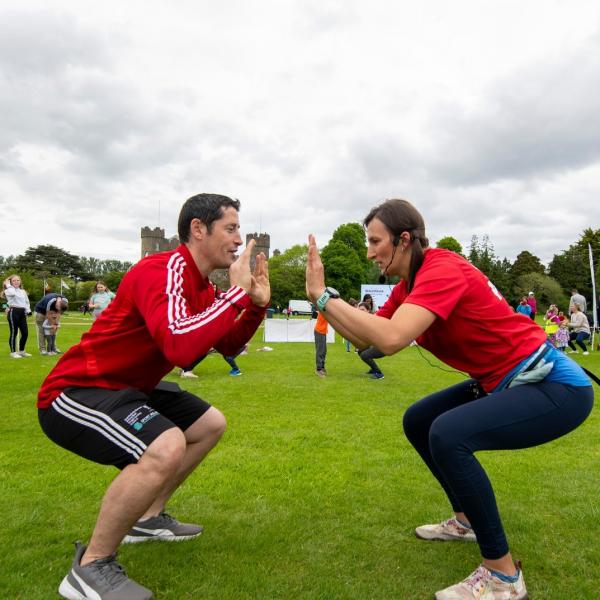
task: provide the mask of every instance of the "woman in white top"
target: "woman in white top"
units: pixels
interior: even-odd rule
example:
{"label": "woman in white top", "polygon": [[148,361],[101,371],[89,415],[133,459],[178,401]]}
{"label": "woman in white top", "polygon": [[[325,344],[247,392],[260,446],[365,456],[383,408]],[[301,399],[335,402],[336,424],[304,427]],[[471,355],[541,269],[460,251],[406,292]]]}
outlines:
{"label": "woman in white top", "polygon": [[[8,307],[6,312],[9,325],[9,337],[10,357],[15,358],[29,357],[32,355],[25,351],[25,347],[28,336],[27,316],[31,314],[29,299],[27,293],[21,288],[21,279],[19,275],[15,274],[9,277],[3,282],[4,292]],[[20,336],[17,351],[17,337],[20,332]]]}
{"label": "woman in white top", "polygon": [[573,342],[574,341],[583,351],[583,355],[588,355],[589,353],[585,344],[583,341],[590,338],[590,326],[586,314],[581,311],[581,304],[575,303],[571,308],[572,311],[570,323],[568,325],[571,330],[570,335],[569,347],[574,354],[578,352]]}

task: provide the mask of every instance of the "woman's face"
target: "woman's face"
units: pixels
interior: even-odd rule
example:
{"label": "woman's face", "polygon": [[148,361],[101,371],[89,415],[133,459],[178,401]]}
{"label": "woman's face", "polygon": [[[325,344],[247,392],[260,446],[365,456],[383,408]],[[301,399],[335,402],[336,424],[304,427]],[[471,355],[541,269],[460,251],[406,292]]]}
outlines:
{"label": "woman's face", "polygon": [[104,284],[98,283],[96,286],[96,290],[98,293],[102,293],[105,292],[107,288],[106,287]]}
{"label": "woman's face", "polygon": [[21,286],[21,279],[18,275],[14,275],[10,280],[11,285],[16,288],[22,287]]}
{"label": "woman's face", "polygon": [[411,253],[402,251],[402,240],[398,246],[394,246],[392,242],[393,237],[382,221],[375,217],[371,221],[367,227],[367,235],[368,249],[367,256],[369,260],[373,260],[378,266],[382,274],[391,275],[396,275],[406,278],[408,275],[408,264],[406,256]]}

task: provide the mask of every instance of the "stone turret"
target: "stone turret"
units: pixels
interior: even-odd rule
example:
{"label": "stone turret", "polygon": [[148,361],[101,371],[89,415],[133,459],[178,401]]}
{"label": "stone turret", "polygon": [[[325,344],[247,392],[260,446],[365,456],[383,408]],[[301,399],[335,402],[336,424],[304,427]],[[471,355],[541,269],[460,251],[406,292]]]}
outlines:
{"label": "stone turret", "polygon": [[246,234],[246,246],[250,241],[250,240],[254,239],[256,243],[253,249],[250,263],[252,269],[255,264],[255,259],[258,253],[263,252],[268,260],[270,257],[270,235],[265,233],[260,234],[255,232],[256,233]]}
{"label": "stone turret", "polygon": [[141,228],[141,258],[159,252],[175,249],[179,244],[179,240],[177,236],[173,236],[168,239],[165,236],[165,230],[159,227],[151,228],[147,226]]}

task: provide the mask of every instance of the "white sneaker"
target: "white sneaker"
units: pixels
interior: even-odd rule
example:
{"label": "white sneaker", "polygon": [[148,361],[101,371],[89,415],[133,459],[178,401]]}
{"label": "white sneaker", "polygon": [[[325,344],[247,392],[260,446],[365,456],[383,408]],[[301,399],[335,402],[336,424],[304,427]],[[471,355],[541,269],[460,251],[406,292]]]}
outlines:
{"label": "white sneaker", "polygon": [[17,352],[11,352],[10,355],[11,358],[19,359],[22,358],[21,354]]}
{"label": "white sneaker", "polygon": [[29,357],[33,356],[31,354],[26,352],[27,351],[19,351],[20,356],[23,357]]}
{"label": "white sneaker", "polygon": [[583,353],[584,357],[585,356],[589,355],[589,353],[590,352],[586,351],[584,352]]}
{"label": "white sneaker", "polygon": [[46,355],[48,354],[47,350],[43,349],[44,350],[40,350],[40,354],[42,355]]}
{"label": "white sneaker", "polygon": [[476,536],[473,530],[462,526],[454,516],[444,522],[437,524],[424,525],[416,528],[415,533],[418,538],[426,540],[432,540],[451,541],[455,540],[470,541],[476,541]]}
{"label": "white sneaker", "polygon": [[494,575],[484,565],[480,565],[474,572],[461,582],[438,592],[434,595],[436,600],[527,600],[528,596],[523,577],[522,571],[519,563],[515,563],[519,572],[519,576],[517,581],[513,583],[508,583],[503,581]]}
{"label": "white sneaker", "polygon": [[192,371],[184,371],[182,370],[180,374],[180,377],[184,378],[188,378],[192,379],[194,378],[198,378],[197,374],[196,376]]}

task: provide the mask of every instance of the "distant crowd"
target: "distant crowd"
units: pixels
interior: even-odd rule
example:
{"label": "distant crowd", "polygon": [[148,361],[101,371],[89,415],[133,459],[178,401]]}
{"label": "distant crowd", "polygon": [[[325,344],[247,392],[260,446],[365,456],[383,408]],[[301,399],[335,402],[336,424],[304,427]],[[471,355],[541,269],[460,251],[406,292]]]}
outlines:
{"label": "distant crowd", "polygon": [[[22,287],[21,277],[17,274],[13,274],[4,280],[0,296],[4,302],[9,328],[9,339],[10,357],[16,359],[32,357],[25,349],[29,334],[27,318],[35,312],[35,319],[38,349],[41,355],[54,355],[62,353],[55,343],[62,313],[68,309],[69,301],[65,296],[47,290],[43,297],[36,303],[32,311],[28,294]],[[83,306],[83,313],[90,312],[95,320],[115,297],[103,281],[98,281],[90,298]]]}
{"label": "distant crowd", "polygon": [[[577,289],[573,289],[569,300],[568,315],[561,311],[556,304],[551,304],[545,314],[544,319],[545,330],[549,340],[557,349],[571,353],[578,353],[577,345],[584,355],[589,355],[588,349],[585,342],[590,339],[591,333],[590,321],[594,318],[586,313],[588,306],[585,298]],[[535,320],[537,312],[537,303],[534,292],[532,291],[527,296],[523,296],[515,311]]]}

